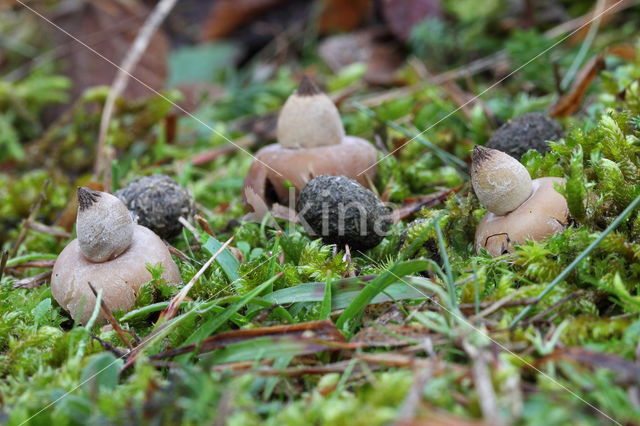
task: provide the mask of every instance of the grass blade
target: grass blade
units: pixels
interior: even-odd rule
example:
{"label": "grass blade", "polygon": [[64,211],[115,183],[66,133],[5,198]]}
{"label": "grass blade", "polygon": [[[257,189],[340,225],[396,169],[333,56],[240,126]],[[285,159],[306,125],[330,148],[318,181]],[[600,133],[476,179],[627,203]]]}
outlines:
{"label": "grass blade", "polygon": [[325,285],[324,295],[319,315],[319,319],[330,319],[332,308],[332,282],[329,280]]}
{"label": "grass blade", "polygon": [[451,306],[455,308],[457,306],[457,302],[454,283],[451,267],[444,243],[444,241],[439,221],[435,220],[435,228],[437,236],[440,252],[445,270],[446,274],[448,290],[451,303]]}
{"label": "grass blade", "polygon": [[384,273],[377,277],[361,291],[349,305],[338,319],[336,324],[337,328],[350,335],[357,321],[354,321],[366,305],[368,305],[374,297],[383,291],[387,287],[398,280],[398,277],[401,277],[419,272],[428,270],[432,264],[424,260],[411,260],[397,263]]}
{"label": "grass blade", "polygon": [[283,273],[280,273],[260,285],[240,299],[229,306],[219,315],[214,317],[197,328],[185,341],[182,345],[185,345],[198,342],[211,335],[220,327],[228,321],[237,311],[248,303],[268,287],[272,285],[274,281],[280,277]]}

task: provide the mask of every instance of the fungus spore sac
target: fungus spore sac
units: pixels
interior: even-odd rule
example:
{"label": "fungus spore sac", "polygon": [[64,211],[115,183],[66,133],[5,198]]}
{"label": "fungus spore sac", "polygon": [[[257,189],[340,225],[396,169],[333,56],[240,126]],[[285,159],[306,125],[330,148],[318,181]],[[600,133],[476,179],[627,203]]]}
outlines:
{"label": "fungus spore sac", "polygon": [[139,178],[134,180],[115,194],[136,217],[138,223],[152,230],[162,238],[168,240],[178,235],[182,229],[182,224],[178,221],[181,216],[186,219],[193,213],[193,202],[187,191],[179,184],[169,176],[159,174]]}
{"label": "fungus spore sac", "polygon": [[376,246],[382,241],[391,224],[390,210],[374,193],[353,180],[343,176],[319,176],[310,181],[301,192],[296,203],[296,209],[305,229],[312,235],[321,236],[324,242],[328,244],[335,244],[341,247],[347,244],[352,248],[358,250],[365,250]]}

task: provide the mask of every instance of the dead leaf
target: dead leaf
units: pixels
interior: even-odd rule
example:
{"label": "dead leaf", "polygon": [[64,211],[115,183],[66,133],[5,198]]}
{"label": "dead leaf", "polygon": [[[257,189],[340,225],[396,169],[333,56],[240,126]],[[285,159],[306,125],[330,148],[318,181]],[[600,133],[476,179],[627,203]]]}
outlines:
{"label": "dead leaf", "polygon": [[[149,11],[141,2],[125,2],[114,0],[102,0],[98,2],[78,2],[76,6],[53,18],[53,22],[114,63],[119,64],[130,48]],[[101,85],[111,85],[118,69],[87,48],[75,42],[69,43],[69,36],[54,28],[51,34],[54,43],[69,46],[64,58],[65,74],[73,81],[72,96],[75,100],[86,88]],[[168,51],[168,41],[162,30],[158,30],[155,34],[137,67],[133,70],[132,75],[157,91],[162,89],[167,75],[166,59]],[[132,79],[123,95],[129,99],[151,96],[150,89]]]}
{"label": "dead leaf", "polygon": [[151,357],[153,359],[160,359],[172,357],[192,352],[198,346],[200,353],[210,352],[216,349],[222,348],[231,344],[250,340],[261,337],[270,337],[276,340],[286,338],[304,342],[308,344],[308,353],[314,353],[326,350],[339,349],[354,349],[362,345],[346,343],[345,338],[330,320],[322,320],[288,325],[277,325],[279,326],[235,330],[218,334],[210,337],[197,344],[188,345],[180,348],[169,350]]}
{"label": "dead leaf", "polygon": [[404,58],[400,51],[400,46],[394,41],[389,39],[389,33],[381,28],[372,28],[352,33],[332,36],[325,39],[319,46],[319,54],[331,69],[336,73],[348,65],[358,62],[367,63],[367,71],[364,77],[365,81],[373,84],[388,85],[399,83],[397,73],[404,63]]}
{"label": "dead leaf", "polygon": [[411,215],[416,213],[423,208],[430,208],[444,201],[453,193],[457,193],[465,186],[463,185],[456,188],[444,190],[437,193],[418,197],[403,199],[403,204],[400,208],[393,210],[391,217],[394,223],[404,219]]}
{"label": "dead leaf", "polygon": [[625,359],[617,355],[592,351],[579,347],[571,347],[569,348],[561,348],[557,349],[551,354],[541,359],[540,362],[564,360],[586,365],[592,368],[605,368],[617,374],[618,378],[618,383],[631,384],[635,384],[640,383],[640,365]]}
{"label": "dead leaf", "polygon": [[593,58],[584,66],[576,77],[575,81],[570,91],[559,99],[550,109],[549,115],[553,118],[560,117],[565,117],[570,115],[580,106],[586,92],[591,82],[606,65],[602,56],[598,56]]}
{"label": "dead leaf", "polygon": [[213,40],[223,38],[228,36],[243,26],[270,9],[274,8],[290,1],[291,0],[218,0],[214,4],[209,13],[208,17],[203,26],[201,40]]}
{"label": "dead leaf", "polygon": [[[242,28],[250,32],[248,25],[273,11],[273,19],[263,19],[274,25],[283,28],[290,28],[292,23],[302,19],[307,20],[313,11],[308,6],[307,2],[292,0],[218,0],[211,9],[202,29],[201,40],[206,41],[228,37]],[[320,33],[342,30],[347,31],[356,28],[372,11],[372,0],[324,0],[322,7],[318,25]],[[302,9],[295,6],[305,6]],[[282,10],[286,5],[287,11]]]}
{"label": "dead leaf", "polygon": [[434,17],[439,18],[443,17],[443,11],[439,0],[383,0],[382,7],[383,15],[391,32],[399,39],[403,41],[408,40],[414,27],[428,17]]}
{"label": "dead leaf", "polygon": [[626,45],[620,45],[609,48],[599,55],[594,57],[583,66],[578,74],[570,91],[558,99],[558,100],[550,109],[550,117],[565,117],[571,115],[580,105],[590,84],[593,80],[605,67],[604,57],[609,54],[631,61],[635,60],[636,56],[635,50],[632,46]]}
{"label": "dead leaf", "polygon": [[324,3],[319,24],[319,29],[322,34],[335,31],[349,31],[354,29],[364,21],[366,17],[370,15],[372,11],[372,0],[324,0]]}
{"label": "dead leaf", "polygon": [[[601,14],[598,25],[603,26],[612,19],[614,15],[628,7],[628,3],[633,3],[628,0],[604,0],[603,4],[599,6],[599,1],[594,2],[593,11],[586,15],[587,22],[580,27],[570,38],[568,42],[569,45],[574,45],[582,41],[586,37],[595,21],[597,15]],[[604,13],[600,12],[601,9]]]}

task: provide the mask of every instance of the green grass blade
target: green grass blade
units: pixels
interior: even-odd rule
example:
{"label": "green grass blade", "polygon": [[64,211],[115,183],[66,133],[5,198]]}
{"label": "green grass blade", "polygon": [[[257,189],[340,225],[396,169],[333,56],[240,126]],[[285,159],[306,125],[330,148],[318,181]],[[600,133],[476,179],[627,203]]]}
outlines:
{"label": "green grass blade", "polygon": [[[401,133],[412,140],[416,140],[429,149],[446,164],[447,164],[468,173],[469,169],[469,165],[454,155],[442,149],[425,139],[422,134],[414,134],[408,130],[392,121],[386,121],[385,124],[389,127]],[[373,118],[377,118],[376,112],[368,108],[358,102],[353,102],[353,107]]]}
{"label": "green grass blade", "polygon": [[432,265],[424,260],[412,260],[397,263],[384,273],[378,276],[361,291],[349,305],[338,319],[336,324],[337,328],[350,335],[356,324],[355,318],[360,314],[365,306],[369,304],[374,297],[383,291],[387,287],[404,276],[427,270]]}
{"label": "green grass blade", "polygon": [[330,319],[331,315],[332,307],[332,282],[329,280],[325,285],[324,295],[320,311],[319,318],[320,320],[325,319]]}
{"label": "green grass blade", "polygon": [[[239,267],[239,262],[231,252],[226,248],[216,259],[216,261],[220,266],[229,280],[234,281],[239,278],[239,276],[237,271]],[[223,244],[215,238],[210,235],[203,247],[210,255],[214,254],[221,248]]]}
{"label": "green grass blade", "polygon": [[446,279],[450,299],[452,307],[457,307],[457,302],[455,289],[451,266],[449,260],[444,241],[439,221],[435,221],[435,227],[441,256],[445,270],[447,281]]}
{"label": "green grass blade", "polygon": [[233,315],[240,309],[256,297],[267,288],[272,285],[275,280],[280,277],[280,273],[260,285],[235,302],[230,305],[219,315],[214,317],[200,326],[183,342],[183,346],[201,341],[215,332],[217,329],[230,320]]}

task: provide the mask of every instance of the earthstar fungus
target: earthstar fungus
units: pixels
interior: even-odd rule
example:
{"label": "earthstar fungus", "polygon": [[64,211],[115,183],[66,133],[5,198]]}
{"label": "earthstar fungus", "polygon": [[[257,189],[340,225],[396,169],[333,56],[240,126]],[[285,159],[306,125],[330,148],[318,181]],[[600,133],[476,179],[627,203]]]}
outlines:
{"label": "earthstar fungus", "polygon": [[269,205],[278,202],[285,205],[289,200],[291,186],[297,195],[311,179],[321,175],[342,175],[355,180],[363,185],[368,185],[368,179],[373,179],[376,172],[377,150],[372,144],[363,139],[346,135],[337,109],[329,97],[323,93],[305,75],[302,79],[298,89],[288,98],[279,115],[277,126],[277,135],[278,143],[267,146],[259,150],[243,184],[243,201],[248,209],[252,209],[248,194],[252,191]]}
{"label": "earthstar fungus", "polygon": [[[112,195],[80,187],[78,191],[79,208],[77,218],[77,230],[78,238],[71,241],[59,255],[53,267],[51,282],[52,295],[61,306],[68,311],[75,320],[84,324],[88,321],[94,309],[96,299],[87,283],[91,282],[96,290],[102,289],[102,297],[111,310],[129,310],[134,304],[138,289],[152,278],[150,272],[145,268],[147,263],[154,265],[160,262],[164,269],[162,276],[170,286],[177,284],[182,280],[179,271],[168,250],[160,238],[148,228],[133,223],[130,214],[122,202]],[[99,319],[104,320],[103,312],[100,312]]]}
{"label": "earthstar fungus", "polygon": [[527,170],[517,160],[498,150],[477,146],[473,150],[471,179],[474,190],[479,200],[488,210],[477,228],[475,236],[475,248],[478,253],[484,248],[494,257],[513,251],[513,244],[520,244],[529,239],[539,241],[550,235],[561,232],[568,223],[569,210],[565,198],[555,190],[555,184],[563,185],[566,181],[562,178],[548,177],[531,180]]}

